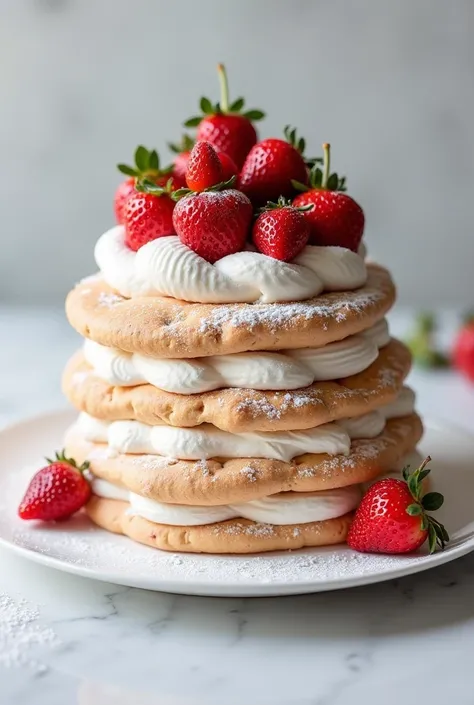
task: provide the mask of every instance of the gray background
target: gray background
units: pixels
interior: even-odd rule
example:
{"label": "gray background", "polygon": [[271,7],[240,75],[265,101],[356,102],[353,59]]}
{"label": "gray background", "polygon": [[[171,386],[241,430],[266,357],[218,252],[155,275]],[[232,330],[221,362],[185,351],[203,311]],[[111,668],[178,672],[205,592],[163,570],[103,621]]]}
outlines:
{"label": "gray background", "polygon": [[467,0],[179,0],[0,0],[0,216],[0,302],[59,302],[73,282],[94,269],[92,250],[97,237],[112,224],[112,196],[119,177],[114,166],[117,161],[128,161],[137,142],[163,149],[167,140],[179,137],[181,121],[195,112],[199,95],[217,96],[216,62],[227,63],[233,98],[245,93],[249,107],[261,107],[269,113],[260,130],[263,135],[279,135],[283,125],[291,121],[308,138],[310,152],[317,152],[321,141],[332,141],[334,167],[347,174],[350,191],[363,206],[367,217],[367,241],[371,255],[393,267],[403,304],[468,306],[474,304],[473,278],[474,150],[474,1]]}

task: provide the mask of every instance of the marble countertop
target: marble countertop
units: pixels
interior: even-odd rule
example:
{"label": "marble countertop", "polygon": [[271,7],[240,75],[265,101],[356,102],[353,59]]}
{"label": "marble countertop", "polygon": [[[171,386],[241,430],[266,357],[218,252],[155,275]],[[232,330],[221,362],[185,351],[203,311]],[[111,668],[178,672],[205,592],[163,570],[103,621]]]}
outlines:
{"label": "marble countertop", "polygon": [[[434,705],[454,699],[458,705],[473,704],[471,657],[474,646],[474,554],[447,565],[412,577],[363,588],[298,597],[245,599],[185,597],[141,591],[75,577],[36,565],[0,549],[0,705],[15,705],[275,705],[342,705],[384,701],[384,705],[429,701]],[[0,426],[28,414],[64,405],[59,386],[60,367],[78,344],[78,337],[67,327],[60,309],[13,309],[0,307],[0,329],[3,333],[0,354]],[[413,373],[410,381],[418,393],[420,412],[474,429],[474,391],[452,373]],[[406,327],[406,316],[394,317],[394,331]]]}

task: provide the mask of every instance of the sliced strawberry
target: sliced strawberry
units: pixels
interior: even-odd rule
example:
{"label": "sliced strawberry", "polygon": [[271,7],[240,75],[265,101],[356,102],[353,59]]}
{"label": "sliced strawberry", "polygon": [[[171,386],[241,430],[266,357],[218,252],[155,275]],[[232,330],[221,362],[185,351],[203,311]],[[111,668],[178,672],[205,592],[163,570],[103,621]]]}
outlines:
{"label": "sliced strawberry", "polygon": [[56,454],[55,459],[47,459],[48,465],[40,469],[33,477],[29,484],[18,510],[19,517],[26,520],[36,519],[45,521],[66,519],[84,506],[91,496],[91,488],[83,473],[87,469],[89,464],[85,463],[79,467],[74,459],[65,457],[64,452]]}

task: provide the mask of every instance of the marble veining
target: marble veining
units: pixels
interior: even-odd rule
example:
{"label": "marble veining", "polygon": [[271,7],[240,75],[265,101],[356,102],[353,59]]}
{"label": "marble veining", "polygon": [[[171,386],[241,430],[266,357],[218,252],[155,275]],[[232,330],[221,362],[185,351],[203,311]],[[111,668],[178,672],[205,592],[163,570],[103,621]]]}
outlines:
{"label": "marble veining", "polygon": [[[55,639],[26,646],[21,664],[0,665],[0,705],[215,705],[340,705],[379,702],[390,705],[428,701],[435,705],[455,699],[458,705],[472,705],[472,653],[474,646],[474,555],[425,573],[364,588],[296,597],[243,599],[190,597],[150,592],[91,581],[35,565],[0,548],[0,592],[19,602],[24,599],[37,609],[36,628],[53,631]],[[8,324],[10,334],[0,350],[0,370],[8,361],[11,373],[1,380],[0,424],[62,403],[59,387],[60,366],[77,344],[58,310],[0,309],[0,319]],[[410,383],[418,390],[421,411],[432,413],[435,407],[449,420],[467,426],[474,413],[474,392],[450,374],[413,373]],[[406,317],[394,318],[392,329],[397,330],[406,326]],[[27,342],[35,330],[43,332],[35,338],[34,350]],[[40,359],[42,374],[37,374]]]}

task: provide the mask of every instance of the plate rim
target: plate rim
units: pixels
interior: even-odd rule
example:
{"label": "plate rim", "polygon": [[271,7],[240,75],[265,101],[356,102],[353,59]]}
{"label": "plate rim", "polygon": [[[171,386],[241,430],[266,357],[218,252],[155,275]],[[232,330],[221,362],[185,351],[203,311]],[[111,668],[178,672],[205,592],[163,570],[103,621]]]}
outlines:
{"label": "plate rim", "polygon": [[[205,579],[195,582],[185,577],[174,580],[162,578],[158,575],[141,575],[135,581],[133,575],[127,576],[109,569],[94,568],[69,562],[64,560],[16,543],[0,535],[0,546],[32,562],[70,574],[94,580],[153,591],[187,595],[223,597],[268,597],[306,594],[347,589],[375,584],[415,574],[443,565],[474,551],[474,535],[445,551],[421,557],[417,556],[418,561],[407,564],[403,559],[410,560],[409,556],[400,556],[400,566],[395,566],[372,573],[366,573],[354,576],[332,578],[315,582],[310,577],[295,582],[281,581],[261,583],[253,578],[237,583],[217,583],[213,580]],[[50,422],[74,414],[74,410],[66,406],[18,419],[0,429],[0,439],[13,433],[21,432],[23,428],[39,422]],[[427,427],[442,427],[472,443],[474,449],[474,435],[464,428],[443,419],[429,417],[424,421]],[[277,555],[282,558],[282,551]]]}

